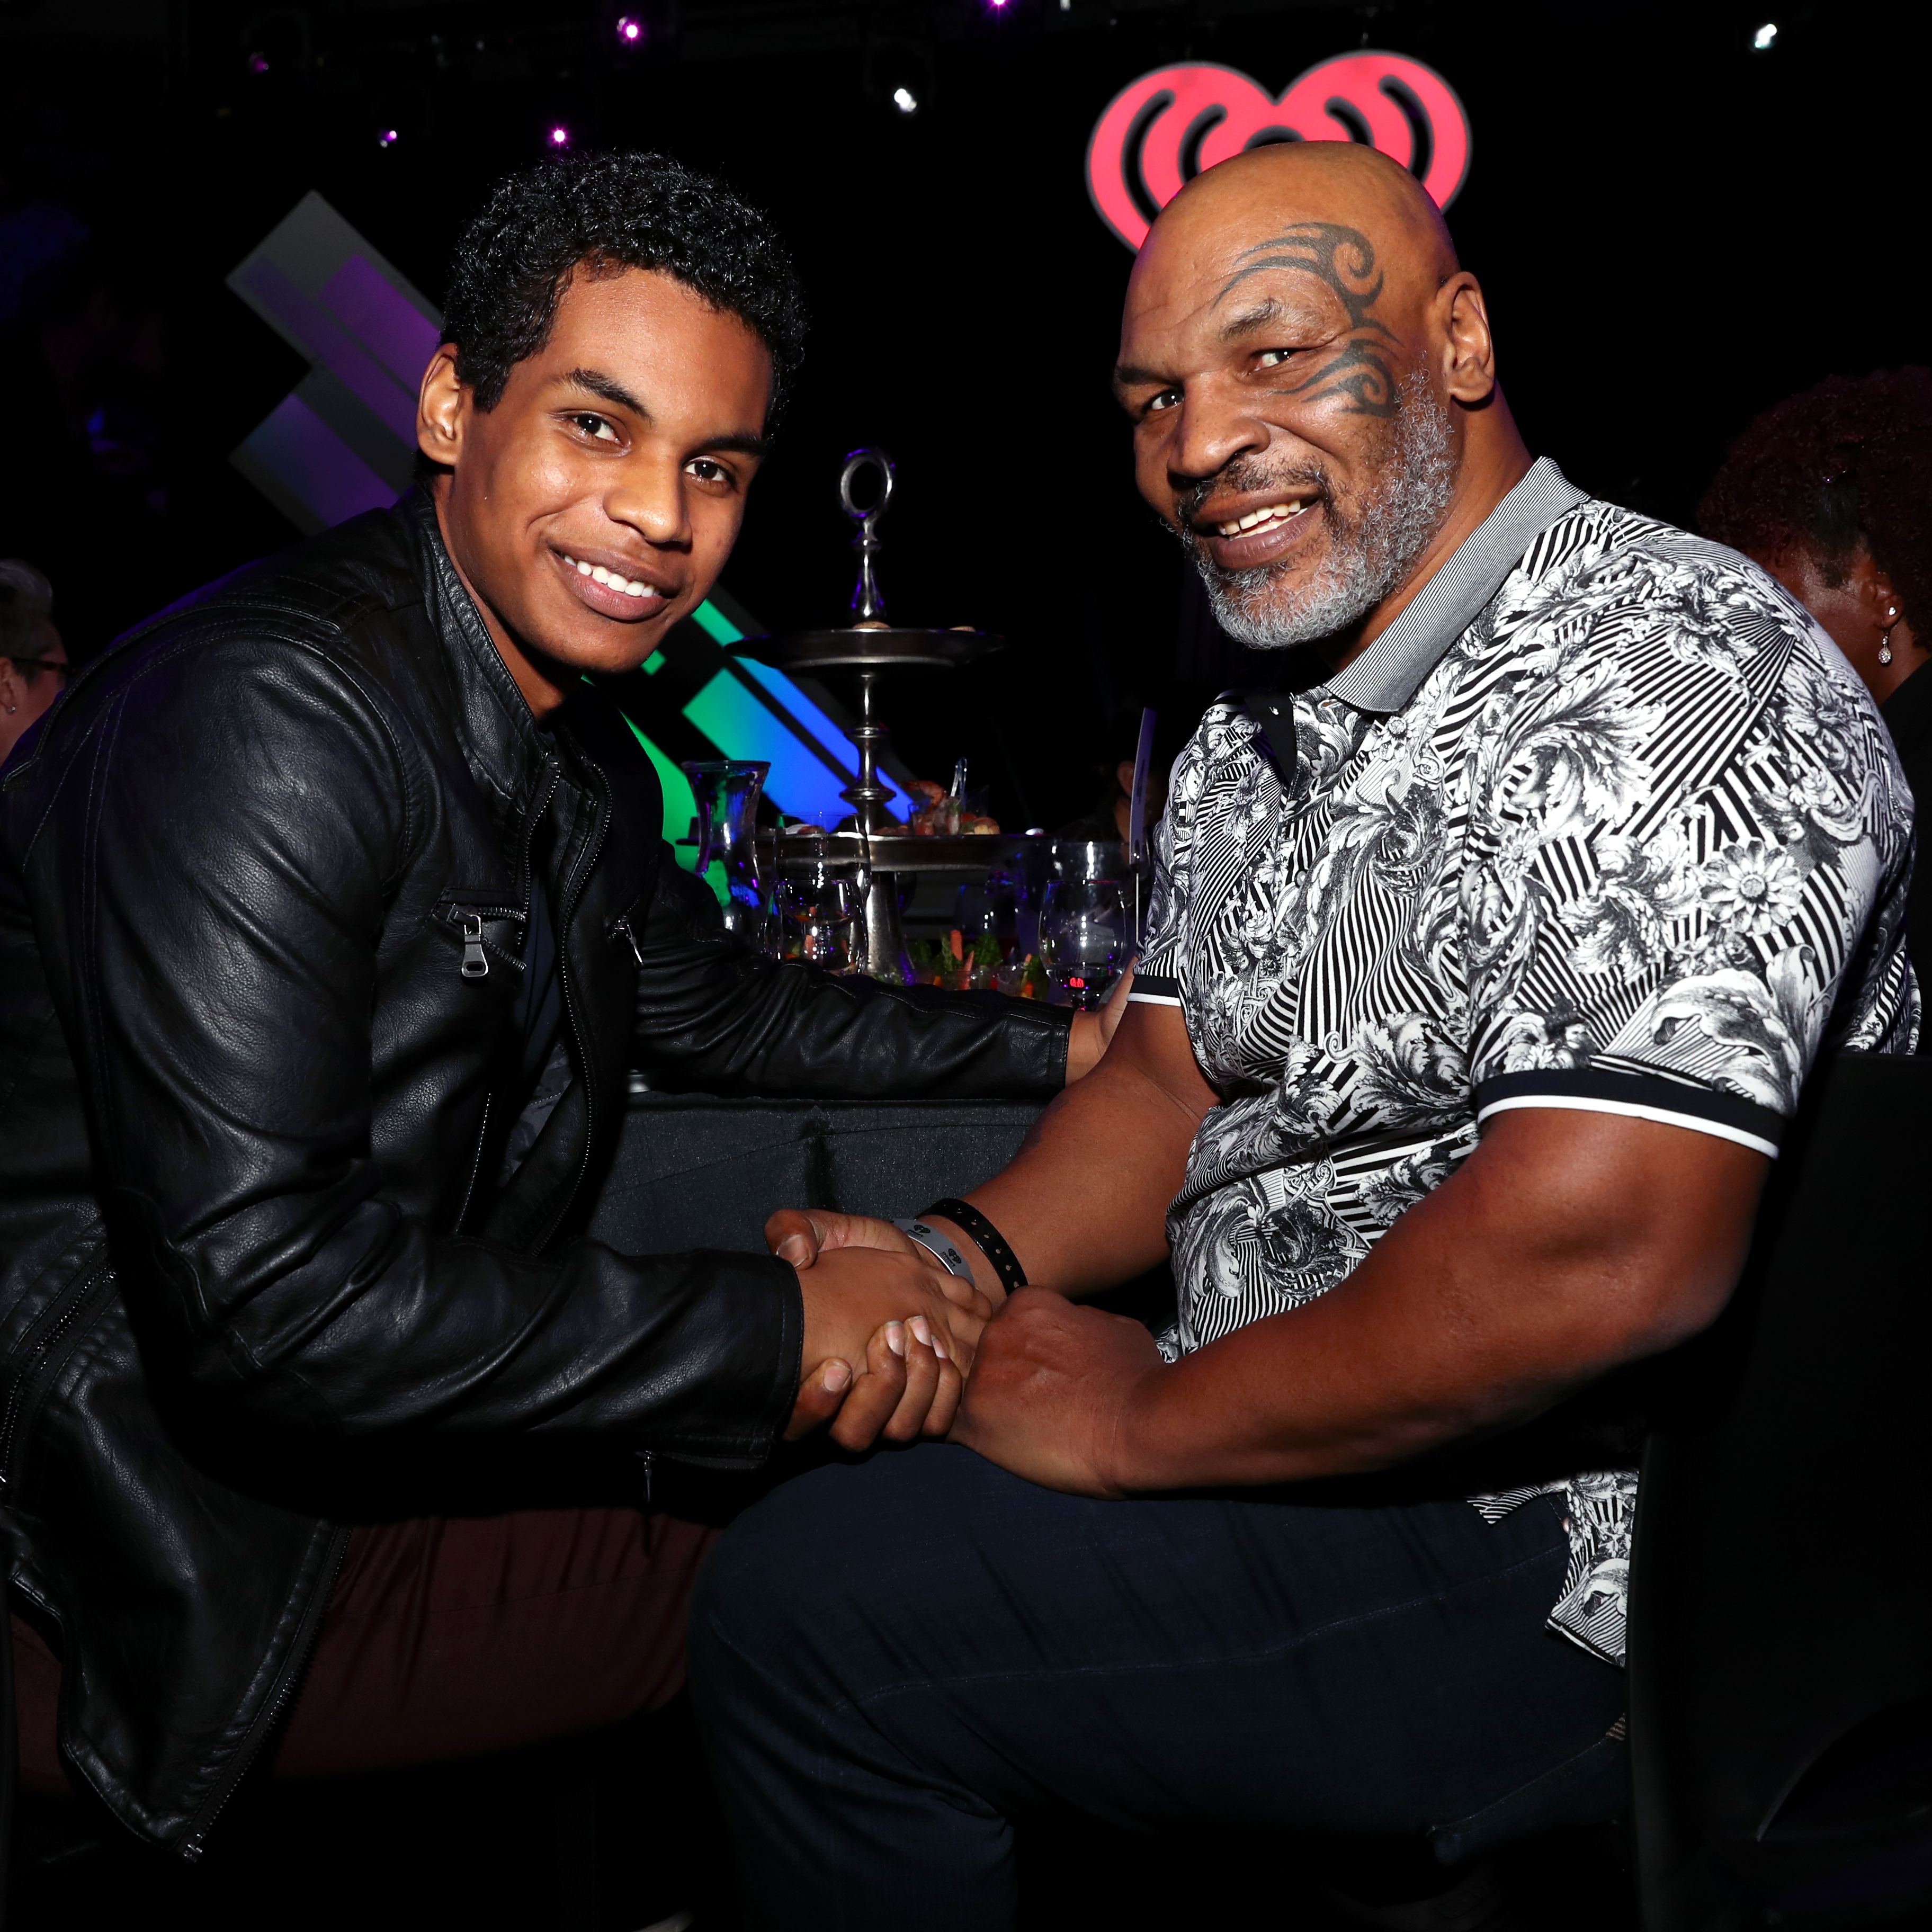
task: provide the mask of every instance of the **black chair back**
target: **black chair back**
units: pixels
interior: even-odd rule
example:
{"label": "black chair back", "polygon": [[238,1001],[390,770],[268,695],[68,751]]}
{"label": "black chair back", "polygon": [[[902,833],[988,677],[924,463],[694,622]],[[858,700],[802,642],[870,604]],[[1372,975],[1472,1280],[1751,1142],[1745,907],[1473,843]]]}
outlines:
{"label": "black chair back", "polygon": [[1745,1276],[1724,1319],[1672,1364],[1645,1459],[1633,1558],[1629,1658],[1634,1813],[1644,1932],[1720,1932],[1771,1924],[1826,1929],[1882,1924],[1932,1903],[1932,1060],[1845,1054],[1816,1073],[1771,1189]]}

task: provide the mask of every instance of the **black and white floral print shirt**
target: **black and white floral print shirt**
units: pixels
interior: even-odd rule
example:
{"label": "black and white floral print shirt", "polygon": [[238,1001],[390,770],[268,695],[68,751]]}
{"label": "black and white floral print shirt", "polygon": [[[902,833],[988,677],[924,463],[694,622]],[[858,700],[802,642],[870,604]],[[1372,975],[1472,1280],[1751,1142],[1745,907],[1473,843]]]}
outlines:
{"label": "black and white floral print shirt", "polygon": [[[1156,853],[1150,936],[1131,997],[1181,1008],[1198,1060],[1223,1100],[1204,1120],[1168,1220],[1179,1302],[1170,1358],[1322,1294],[1347,1277],[1400,1215],[1455,1171],[1492,1114],[1524,1106],[1610,1111],[1723,1136],[1774,1156],[1808,1068],[1821,1050],[1910,1051],[1918,1004],[1902,944],[1912,803],[1877,710],[1834,645],[1772,580],[1736,554],[1583,494],[1541,460],[1381,634],[1342,671],[1294,694],[1218,699],[1177,764]],[[1635,1474],[1583,1470],[1563,1484],[1573,1559],[1552,1624],[1601,1656],[1619,1660]],[[1472,1499],[1493,1519],[1536,1491]]]}

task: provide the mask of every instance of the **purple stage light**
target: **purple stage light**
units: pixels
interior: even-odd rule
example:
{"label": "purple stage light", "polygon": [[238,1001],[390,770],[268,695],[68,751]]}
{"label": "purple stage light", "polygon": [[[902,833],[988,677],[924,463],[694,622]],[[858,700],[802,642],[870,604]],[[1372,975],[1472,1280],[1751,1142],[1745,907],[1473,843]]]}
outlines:
{"label": "purple stage light", "polygon": [[635,46],[641,41],[645,35],[642,22],[628,15],[620,17],[616,23],[617,34],[621,41],[628,46]]}
{"label": "purple stage light", "polygon": [[377,138],[379,146],[386,149],[394,145],[399,139],[398,130],[389,129],[380,133]]}
{"label": "purple stage light", "polygon": [[269,64],[265,56],[258,51],[250,54],[247,63],[249,72],[256,74],[265,74],[269,70]]}
{"label": "purple stage light", "polygon": [[548,144],[554,148],[562,149],[569,145],[570,136],[568,131],[564,126],[559,124],[552,127],[549,131]]}

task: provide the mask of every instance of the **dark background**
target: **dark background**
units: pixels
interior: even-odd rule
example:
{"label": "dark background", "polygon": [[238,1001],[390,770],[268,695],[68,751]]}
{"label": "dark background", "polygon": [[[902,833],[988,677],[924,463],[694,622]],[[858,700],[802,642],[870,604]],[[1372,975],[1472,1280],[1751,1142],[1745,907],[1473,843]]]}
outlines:
{"label": "dark background", "polygon": [[[878,442],[900,466],[882,575],[896,616],[1001,631],[1015,647],[946,686],[902,687],[887,714],[913,769],[943,776],[966,751],[1003,824],[1054,824],[1088,803],[1112,717],[1155,701],[1172,731],[1192,724],[1217,668],[1178,650],[1183,560],[1131,489],[1126,432],[1105,386],[1130,255],[1090,208],[1082,170],[1087,134],[1112,94],[1148,68],[1188,57],[1222,61],[1279,90],[1313,62],[1365,44],[1417,55],[1448,76],[1469,110],[1474,158],[1451,226],[1489,293],[1509,396],[1533,444],[1600,495],[1684,522],[1726,440],[1760,406],[1823,376],[1928,359],[1918,275],[1924,176],[1917,140],[1890,103],[1928,53],[1927,10],[1856,6],[1251,5],[1240,0],[1016,0],[845,5],[654,2],[641,56],[620,53],[614,6],[317,0],[306,7],[0,0],[0,349],[8,380],[0,433],[0,554],[26,554],[55,579],[61,620],[77,654],[210,577],[289,541],[291,529],[227,464],[226,455],[304,372],[302,364],[223,284],[223,277],[308,189],[316,188],[433,298],[454,233],[497,173],[533,161],[560,122],[578,146],[649,145],[724,174],[772,212],[800,256],[818,318],[802,392],[754,497],[727,586],[773,628],[834,620],[849,594],[852,557],[834,486],[846,450]],[[903,80],[921,97],[910,119],[884,98]],[[1753,28],[1778,22],[1774,49],[1754,52]]]}

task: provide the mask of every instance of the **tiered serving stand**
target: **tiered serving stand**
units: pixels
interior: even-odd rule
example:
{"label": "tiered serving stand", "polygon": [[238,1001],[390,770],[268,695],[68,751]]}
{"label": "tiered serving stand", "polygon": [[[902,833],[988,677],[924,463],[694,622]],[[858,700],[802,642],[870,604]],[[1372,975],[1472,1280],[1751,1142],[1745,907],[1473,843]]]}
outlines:
{"label": "tiered serving stand", "polygon": [[[851,830],[777,836],[774,851],[781,868],[800,868],[822,862],[853,868],[864,908],[866,970],[874,977],[904,982],[913,976],[899,916],[899,874],[928,872],[985,876],[994,866],[1018,853],[1023,841],[1016,835],[980,833],[926,836],[907,832],[884,809],[892,794],[878,778],[879,752],[890,731],[877,716],[875,684],[884,671],[956,670],[1004,647],[1004,640],[967,627],[946,629],[909,628],[888,622],[875,579],[876,524],[892,497],[893,467],[883,452],[866,448],[849,457],[839,484],[842,506],[862,527],[854,544],[861,561],[849,626],[744,638],[728,647],[732,652],[794,674],[853,673],[856,680],[858,722],[848,730],[860,756],[857,776],[840,794],[854,808]],[[854,478],[870,466],[882,478],[878,500],[869,511],[857,508],[852,495]]]}

